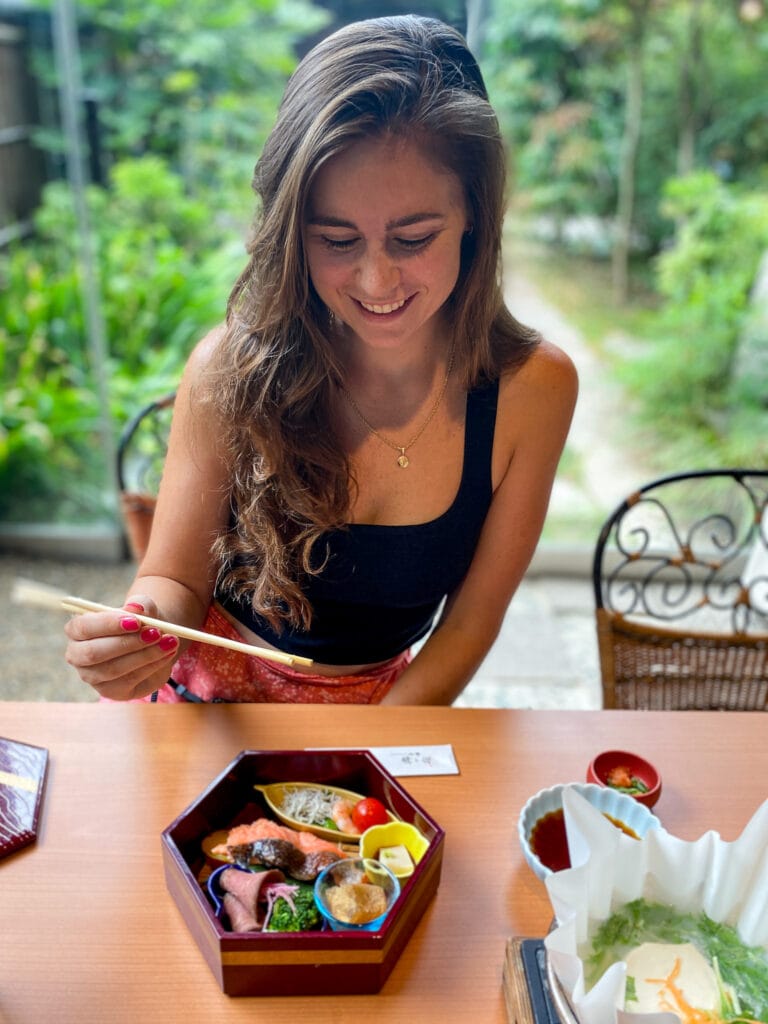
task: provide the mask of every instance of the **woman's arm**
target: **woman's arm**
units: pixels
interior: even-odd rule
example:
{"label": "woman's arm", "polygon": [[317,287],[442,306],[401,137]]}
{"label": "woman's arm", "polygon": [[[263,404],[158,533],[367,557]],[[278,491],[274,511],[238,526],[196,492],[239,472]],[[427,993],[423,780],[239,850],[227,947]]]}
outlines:
{"label": "woman's arm", "polygon": [[440,621],[416,657],[383,701],[387,704],[450,704],[463,691],[496,639],[509,604],[531,560],[544,523],[554,477],[571,422],[577,394],[577,375],[571,360],[557,347],[544,342],[518,372],[501,380],[493,456],[494,494],[474,557],[464,581],[448,599]]}
{"label": "woman's arm", "polygon": [[222,431],[212,407],[200,399],[210,357],[220,333],[216,329],[197,346],[188,363],[174,403],[174,415],[148,550],[126,598],[125,614],[93,613],[73,617],[64,628],[69,639],[65,658],[100,695],[113,699],[132,699],[147,695],[165,682],[180,646],[171,638],[140,626],[130,613],[132,609],[167,621],[199,628],[210,603],[215,578],[210,549],[217,532],[225,525],[228,512],[226,464],[222,452]]}

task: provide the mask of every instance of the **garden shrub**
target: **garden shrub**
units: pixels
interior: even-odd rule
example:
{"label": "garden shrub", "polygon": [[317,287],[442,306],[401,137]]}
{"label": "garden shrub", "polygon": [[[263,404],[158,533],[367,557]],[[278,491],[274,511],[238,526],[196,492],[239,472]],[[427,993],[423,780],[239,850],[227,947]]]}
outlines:
{"label": "garden shrub", "polygon": [[[71,193],[64,184],[49,184],[36,217],[36,238],[0,256],[0,360],[5,389],[0,417],[0,520],[27,521],[42,512],[44,519],[64,520],[109,514],[111,467],[104,467],[95,372],[85,345],[80,255]],[[242,243],[232,241],[201,201],[186,196],[181,179],[158,157],[150,156],[115,164],[108,190],[91,186],[87,198],[93,229],[108,348],[111,412],[116,430],[142,403],[176,388],[181,369],[194,342],[223,317],[227,293],[246,257]]]}
{"label": "garden shrub", "polygon": [[765,409],[734,407],[734,367],[740,335],[748,312],[749,294],[768,239],[768,196],[727,184],[710,172],[700,172],[670,181],[666,187],[663,212],[678,225],[674,244],[657,258],[657,286],[663,300],[654,324],[656,336],[643,355],[626,364],[623,373],[646,409],[644,414],[668,441],[690,432],[700,432],[712,459],[730,460],[737,453],[744,454],[744,423],[763,423],[762,434],[754,435],[750,462],[767,456]]}

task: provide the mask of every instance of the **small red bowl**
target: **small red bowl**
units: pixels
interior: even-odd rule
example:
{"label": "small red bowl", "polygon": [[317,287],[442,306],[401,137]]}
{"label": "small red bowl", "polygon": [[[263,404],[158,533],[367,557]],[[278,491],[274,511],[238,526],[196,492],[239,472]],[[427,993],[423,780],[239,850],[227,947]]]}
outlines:
{"label": "small red bowl", "polygon": [[[614,788],[627,793],[649,808],[655,805],[661,793],[661,776],[655,767],[649,762],[633,753],[617,750],[612,750],[599,753],[588,766],[586,781],[606,787]],[[621,781],[622,768],[631,779],[636,779],[647,787],[646,791],[633,792],[616,784]],[[618,777],[612,786],[609,782],[609,775],[618,771]]]}

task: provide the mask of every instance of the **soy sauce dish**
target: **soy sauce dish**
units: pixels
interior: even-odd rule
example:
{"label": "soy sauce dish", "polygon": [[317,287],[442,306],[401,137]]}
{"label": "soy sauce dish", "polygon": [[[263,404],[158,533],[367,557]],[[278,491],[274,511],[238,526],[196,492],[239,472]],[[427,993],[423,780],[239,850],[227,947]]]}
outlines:
{"label": "soy sauce dish", "polygon": [[526,861],[538,878],[543,880],[554,871],[567,869],[570,865],[563,810],[562,795],[565,788],[577,792],[606,816],[611,823],[633,838],[640,839],[651,829],[660,827],[660,821],[648,808],[630,796],[610,788],[592,784],[571,783],[557,785],[540,791],[531,797],[522,808],[518,821],[518,836]]}

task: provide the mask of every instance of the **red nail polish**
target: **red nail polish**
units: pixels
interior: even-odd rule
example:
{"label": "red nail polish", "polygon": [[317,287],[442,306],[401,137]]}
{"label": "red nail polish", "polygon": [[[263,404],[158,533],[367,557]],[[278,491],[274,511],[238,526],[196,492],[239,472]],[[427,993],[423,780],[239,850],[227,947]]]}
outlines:
{"label": "red nail polish", "polygon": [[129,609],[142,614],[145,610],[141,604],[135,602],[129,602],[124,605],[124,607],[127,611]]}
{"label": "red nail polish", "polygon": [[154,627],[147,627],[140,632],[140,639],[146,643],[154,643],[160,638],[160,631]]}
{"label": "red nail polish", "polygon": [[125,617],[120,620],[120,625],[123,630],[131,632],[137,632],[140,628],[140,624],[137,619],[130,617]]}
{"label": "red nail polish", "polygon": [[169,652],[175,649],[178,645],[178,640],[176,637],[169,635],[163,635],[158,643],[158,647],[165,652]]}

